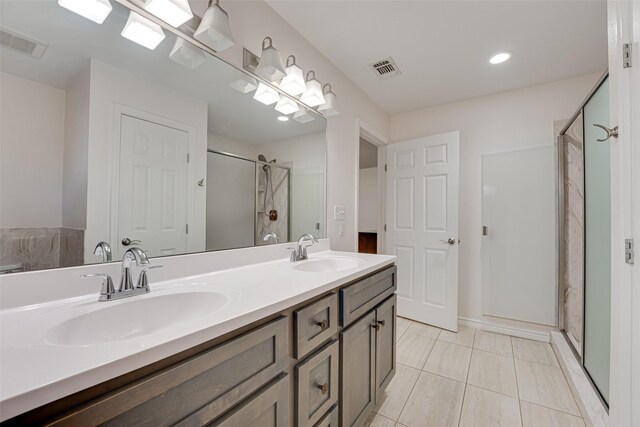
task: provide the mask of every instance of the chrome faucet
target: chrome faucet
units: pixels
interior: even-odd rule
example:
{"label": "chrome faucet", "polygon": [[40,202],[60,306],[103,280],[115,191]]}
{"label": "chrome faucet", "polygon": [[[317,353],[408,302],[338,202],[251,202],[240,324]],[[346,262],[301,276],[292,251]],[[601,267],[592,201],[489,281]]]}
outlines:
{"label": "chrome faucet", "polygon": [[107,242],[103,241],[100,241],[96,246],[94,249],[94,255],[102,256],[103,261],[101,262],[111,262],[112,260],[112,251],[110,246]]}
{"label": "chrome faucet", "polygon": [[100,273],[83,275],[82,278],[102,277],[103,281],[99,301],[109,301],[147,293],[150,292],[147,275],[148,270],[162,267],[162,265],[145,267],[140,274],[137,283],[134,287],[131,271],[132,264],[135,260],[136,266],[141,266],[150,264],[148,258],[142,249],[135,247],[129,249],[123,254],[121,280],[118,290],[115,290],[111,277],[107,274]]}
{"label": "chrome faucet", "polygon": [[262,240],[265,242],[267,242],[271,239],[273,239],[274,243],[277,244],[279,243],[279,240],[277,236],[274,232],[271,232],[264,235]]}
{"label": "chrome faucet", "polygon": [[[307,247],[319,241],[311,234],[303,234],[299,239],[297,243],[297,248],[287,248],[292,250],[290,260],[292,262],[304,260],[308,258],[307,253]],[[304,244],[305,241],[310,241],[311,243],[307,245]]]}
{"label": "chrome faucet", "polygon": [[131,266],[133,261],[135,260],[137,266],[149,264],[149,261],[146,255],[142,249],[135,247],[130,248],[124,253],[122,261],[122,271],[119,292],[133,291],[134,287],[131,272]]}

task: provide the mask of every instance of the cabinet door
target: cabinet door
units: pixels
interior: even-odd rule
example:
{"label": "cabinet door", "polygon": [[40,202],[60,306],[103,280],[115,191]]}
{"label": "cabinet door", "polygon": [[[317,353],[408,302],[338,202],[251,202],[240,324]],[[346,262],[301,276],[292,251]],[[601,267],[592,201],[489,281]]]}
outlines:
{"label": "cabinet door", "polygon": [[297,427],[313,426],[338,400],[338,388],[339,348],[338,341],[334,342],[318,352],[295,368],[296,376],[296,405]]}
{"label": "cabinet door", "polygon": [[373,407],[375,400],[375,330],[376,322],[375,311],[372,310],[361,319],[340,334],[341,359],[341,394],[342,398],[341,407],[341,425],[344,427],[361,426]]}
{"label": "cabinet door", "polygon": [[375,380],[376,388],[376,404],[383,398],[384,391],[394,376],[396,371],[396,303],[397,297],[394,295],[375,309],[377,325],[376,340],[376,356],[375,361],[376,376]]}
{"label": "cabinet door", "polygon": [[247,402],[241,405],[222,419],[214,422],[209,426],[228,427],[250,426],[261,427],[285,427],[289,425],[289,420],[290,414],[289,410],[290,396],[289,377],[285,376],[268,387]]}

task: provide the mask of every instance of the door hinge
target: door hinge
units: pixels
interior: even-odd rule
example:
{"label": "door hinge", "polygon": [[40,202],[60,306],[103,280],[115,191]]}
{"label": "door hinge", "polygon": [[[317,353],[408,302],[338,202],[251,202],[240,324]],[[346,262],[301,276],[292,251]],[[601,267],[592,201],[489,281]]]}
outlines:
{"label": "door hinge", "polygon": [[187,157],[186,155],[187,159],[187,163],[191,162],[190,161],[190,153],[187,153]]}
{"label": "door hinge", "polygon": [[384,171],[387,172],[388,170],[388,166],[386,163],[384,166]]}
{"label": "door hinge", "polygon": [[632,44],[630,43],[627,43],[623,44],[623,53],[622,57],[623,61],[623,68],[628,68],[632,67]]}
{"label": "door hinge", "polygon": [[625,262],[628,264],[634,264],[634,240],[632,239],[625,239]]}
{"label": "door hinge", "polygon": [[384,230],[386,233],[387,229],[387,224],[384,224]]}
{"label": "door hinge", "polygon": [[189,226],[190,225],[186,224],[186,234],[190,233],[189,232]]}

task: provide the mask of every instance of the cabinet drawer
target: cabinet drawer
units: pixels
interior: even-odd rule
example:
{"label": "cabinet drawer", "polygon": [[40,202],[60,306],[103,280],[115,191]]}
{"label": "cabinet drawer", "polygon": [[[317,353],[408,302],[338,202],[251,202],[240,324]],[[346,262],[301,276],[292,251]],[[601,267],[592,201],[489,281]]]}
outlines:
{"label": "cabinet drawer", "polygon": [[339,423],[339,413],[338,406],[336,405],[313,427],[338,427]]}
{"label": "cabinet drawer", "polygon": [[299,359],[304,356],[336,333],[338,328],[337,295],[332,294],[299,310],[295,311],[294,315],[295,341],[295,357]]}
{"label": "cabinet drawer", "polygon": [[284,427],[289,425],[289,376],[284,376],[276,382],[262,391],[221,419],[213,422],[208,426],[225,427],[238,427],[242,426],[269,427]]}
{"label": "cabinet drawer", "polygon": [[160,426],[173,425],[183,419],[183,425],[202,425],[214,419],[266,384],[285,370],[287,362],[288,324],[287,319],[283,317],[232,340],[178,363],[85,405],[79,409],[52,424],[57,425],[91,425],[132,426],[149,425]]}
{"label": "cabinet drawer", "polygon": [[386,269],[340,290],[340,309],[341,325],[345,326],[366,313],[395,292],[397,286],[396,281],[396,267]]}
{"label": "cabinet drawer", "polygon": [[380,402],[384,395],[384,391],[395,375],[396,371],[396,317],[397,297],[394,295],[386,300],[375,309],[377,325],[376,340],[376,405]]}
{"label": "cabinet drawer", "polygon": [[339,341],[335,341],[295,368],[296,376],[296,396],[297,400],[296,411],[297,427],[313,426],[327,411],[333,405],[337,402],[339,390],[339,378],[338,374],[339,366]]}

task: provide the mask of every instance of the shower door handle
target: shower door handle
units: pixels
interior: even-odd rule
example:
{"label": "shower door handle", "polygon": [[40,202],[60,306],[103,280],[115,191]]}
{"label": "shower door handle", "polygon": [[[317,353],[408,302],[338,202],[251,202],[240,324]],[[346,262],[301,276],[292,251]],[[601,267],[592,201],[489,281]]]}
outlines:
{"label": "shower door handle", "polygon": [[617,139],[618,137],[618,125],[613,128],[609,128],[605,126],[598,124],[593,124],[594,127],[597,127],[603,129],[607,133],[606,138],[602,139],[597,139],[598,142],[604,142],[611,138],[612,137]]}

